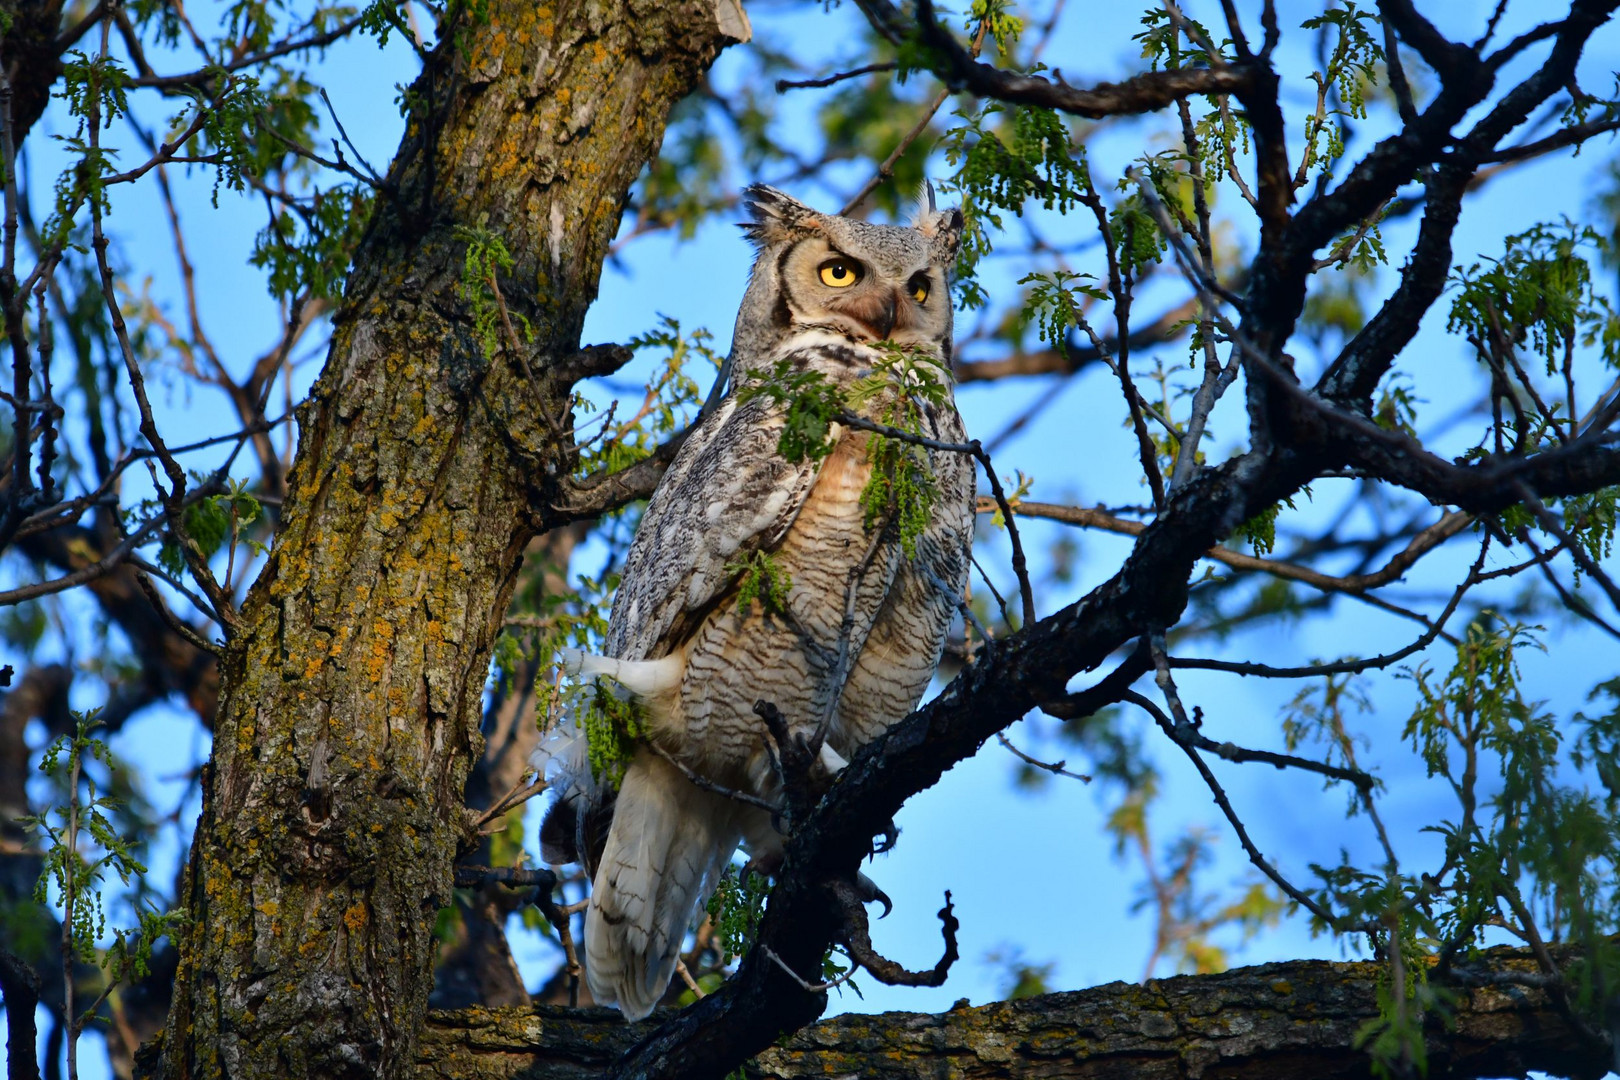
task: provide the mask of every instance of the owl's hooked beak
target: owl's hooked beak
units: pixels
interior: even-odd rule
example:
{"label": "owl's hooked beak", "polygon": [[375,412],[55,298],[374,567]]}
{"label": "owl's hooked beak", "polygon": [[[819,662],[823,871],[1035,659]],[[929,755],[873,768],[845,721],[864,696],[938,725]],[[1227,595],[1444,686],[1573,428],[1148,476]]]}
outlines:
{"label": "owl's hooked beak", "polygon": [[840,304],[837,308],[872,335],[873,340],[880,341],[889,339],[897,320],[899,310],[896,296],[891,292],[881,292],[867,295],[846,304]]}
{"label": "owl's hooked beak", "polygon": [[869,324],[879,342],[889,339],[895,324],[897,312],[896,297],[891,293],[886,293],[881,300],[877,318]]}

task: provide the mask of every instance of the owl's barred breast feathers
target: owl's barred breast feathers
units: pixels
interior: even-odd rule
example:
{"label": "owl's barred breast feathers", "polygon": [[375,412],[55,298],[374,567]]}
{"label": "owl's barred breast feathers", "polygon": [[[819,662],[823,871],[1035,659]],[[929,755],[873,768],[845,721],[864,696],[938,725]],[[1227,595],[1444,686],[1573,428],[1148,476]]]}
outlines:
{"label": "owl's barred breast feathers", "polygon": [[[874,515],[870,495],[877,435],[832,425],[825,454],[790,462],[778,449],[789,411],[780,394],[738,392],[768,382],[777,371],[814,374],[843,393],[903,355],[936,367],[933,396],[908,412],[921,435],[947,443],[966,438],[950,398],[951,309],[948,275],[962,231],[961,214],[926,206],[913,227],[877,225],[819,213],[773,188],[749,188],[750,222],[743,227],[759,250],[734,334],[726,393],[702,416],[650,500],[626,560],[602,656],[565,656],[570,673],[611,676],[638,702],[646,745],[636,752],[615,795],[606,784],[570,783],[567,769],[545,831],[548,856],[561,853],[568,826],[578,827],[573,854],[594,877],[585,930],[586,978],[595,999],[637,1019],[649,1013],[668,988],[683,936],[740,842],[766,867],[782,848],[765,810],[695,786],[685,773],[770,801],[779,794],[753,703],[769,699],[797,731],[827,721],[827,763],[833,768],[915,707],[938,662],[967,575],[974,497],[973,463],[960,453],[907,446],[905,460],[928,488],[928,515],[903,544],[895,506]],[[777,600],[737,604],[742,568],[763,557],[785,585]],[[905,385],[873,400],[910,401]],[[610,811],[611,824],[597,856],[600,826]],[[583,834],[586,822],[598,831],[595,844]]]}

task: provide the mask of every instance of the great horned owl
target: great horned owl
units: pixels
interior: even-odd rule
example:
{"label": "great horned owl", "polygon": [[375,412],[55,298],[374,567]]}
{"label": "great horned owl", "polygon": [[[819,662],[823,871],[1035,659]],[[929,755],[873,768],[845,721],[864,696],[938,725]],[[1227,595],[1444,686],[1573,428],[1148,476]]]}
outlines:
{"label": "great horned owl", "polygon": [[[626,560],[602,657],[574,654],[567,665],[585,675],[608,675],[628,689],[642,711],[645,738],[697,775],[730,789],[772,799],[778,794],[754,703],[768,699],[799,732],[827,724],[823,763],[836,771],[860,746],[914,709],[936,667],[967,573],[974,495],[973,462],[958,452],[927,451],[934,497],[926,525],[903,543],[894,513],[874,517],[861,500],[873,472],[874,435],[834,424],[826,456],[791,462],[778,450],[787,408],[747,387],[793,372],[817,372],[844,390],[901,356],[933,369],[945,392],[909,397],[922,435],[958,443],[966,437],[950,396],[952,312],[948,280],[963,226],[959,210],[935,211],[930,190],[913,226],[884,226],[820,213],[768,186],[747,190],[752,221],[743,226],[758,252],[734,332],[729,393],[698,423],[650,500]],[[566,777],[541,835],[550,859],[584,862],[595,873],[585,929],[586,975],[593,997],[636,1020],[649,1014],[669,984],[683,936],[740,841],[767,866],[782,844],[765,811],[694,785],[678,767],[643,745],[625,771],[616,799],[576,771],[573,791]],[[763,554],[785,594],[738,604],[742,580]],[[612,811],[605,843],[584,834]]]}

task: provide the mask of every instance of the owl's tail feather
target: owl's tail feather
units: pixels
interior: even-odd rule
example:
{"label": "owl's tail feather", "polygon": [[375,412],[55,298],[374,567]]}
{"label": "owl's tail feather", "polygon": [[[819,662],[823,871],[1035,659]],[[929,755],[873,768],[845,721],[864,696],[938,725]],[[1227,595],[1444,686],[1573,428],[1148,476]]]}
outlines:
{"label": "owl's tail feather", "polygon": [[586,978],[597,1003],[617,1006],[629,1021],[649,1015],[669,985],[686,930],[741,839],[734,802],[697,789],[669,763],[645,751],[638,755],[624,777],[605,851],[594,880],[585,926]]}

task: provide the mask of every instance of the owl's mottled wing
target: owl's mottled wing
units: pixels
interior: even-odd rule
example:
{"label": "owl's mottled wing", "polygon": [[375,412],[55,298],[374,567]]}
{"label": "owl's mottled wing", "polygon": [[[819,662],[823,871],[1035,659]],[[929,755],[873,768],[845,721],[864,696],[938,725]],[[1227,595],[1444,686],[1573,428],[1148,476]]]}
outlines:
{"label": "owl's mottled wing", "polygon": [[684,444],[651,498],[623,567],[623,582],[613,605],[605,652],[620,659],[653,659],[667,654],[731,588],[738,575],[734,567],[755,551],[774,547],[791,527],[813,486],[819,466],[813,461],[789,462],[776,450],[783,423],[780,408],[763,396],[739,403],[733,394],[702,422]]}

